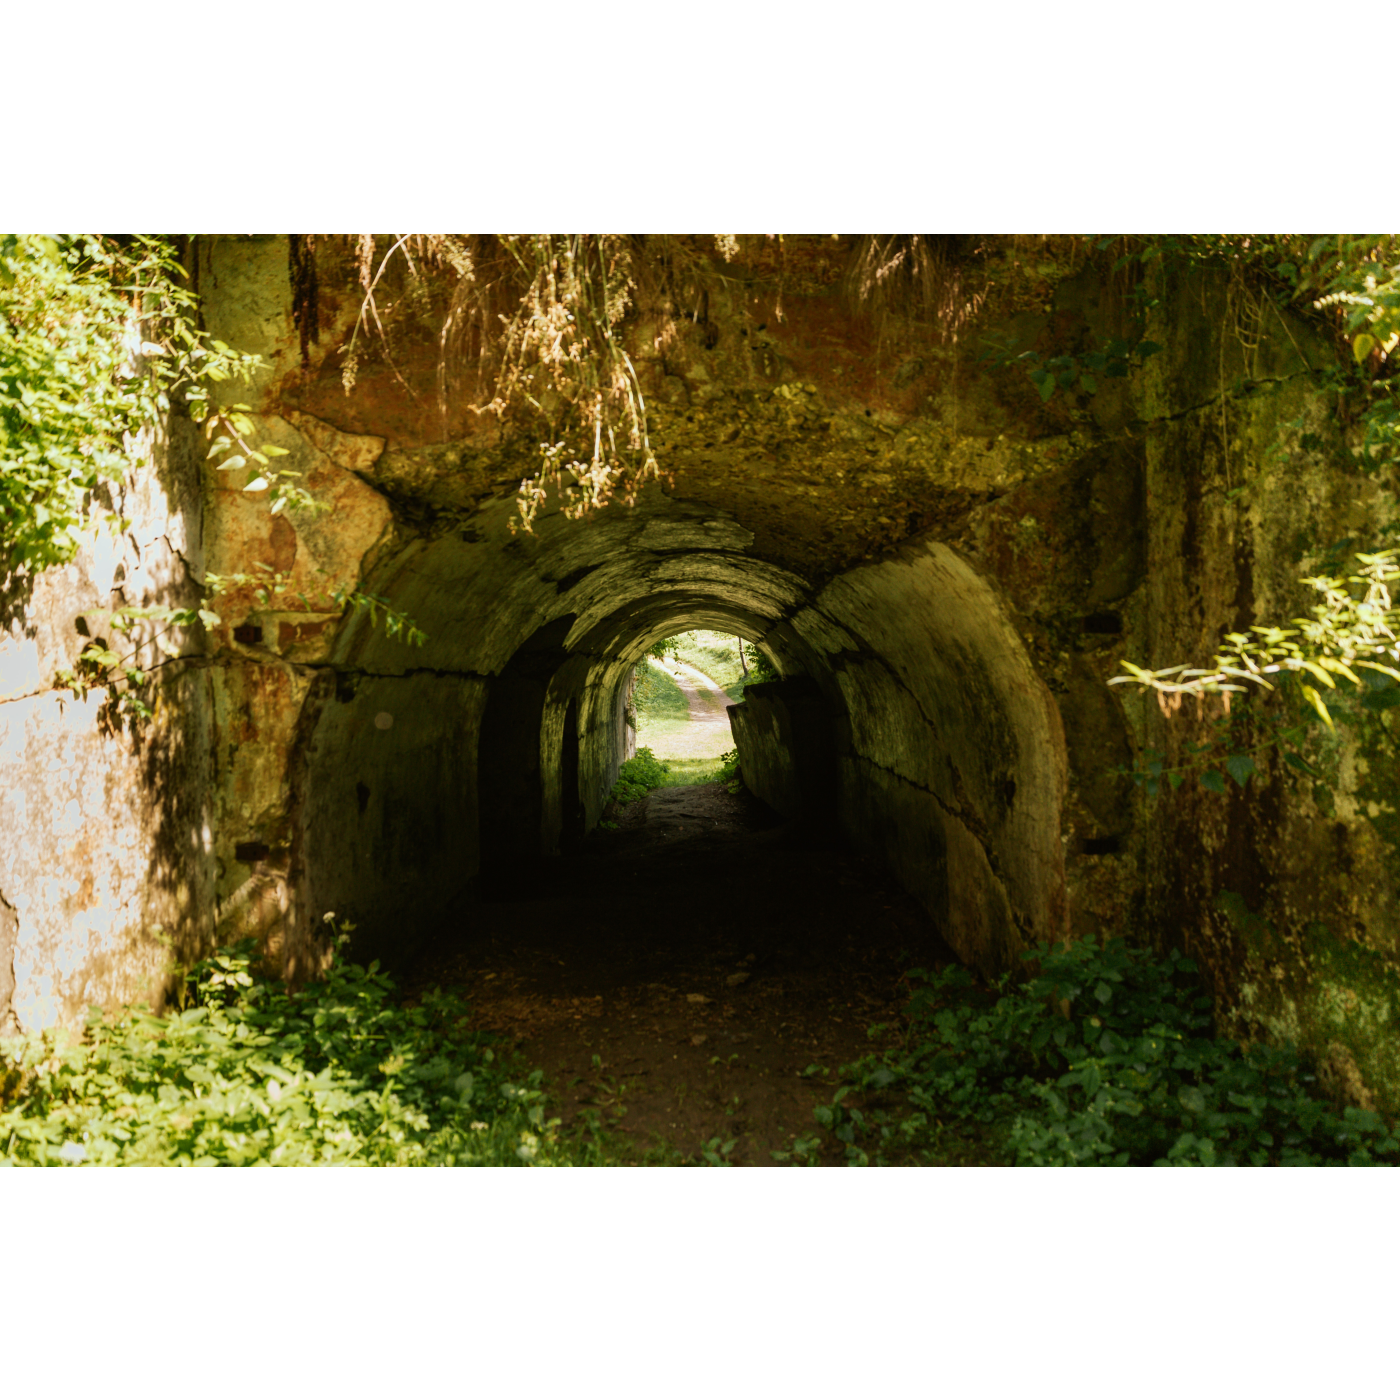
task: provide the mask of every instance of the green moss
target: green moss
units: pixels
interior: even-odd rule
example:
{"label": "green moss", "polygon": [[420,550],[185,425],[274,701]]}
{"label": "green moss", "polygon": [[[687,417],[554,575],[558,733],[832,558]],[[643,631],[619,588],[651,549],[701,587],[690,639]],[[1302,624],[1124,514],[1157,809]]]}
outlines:
{"label": "green moss", "polygon": [[1241,980],[1239,1004],[1233,1016],[1235,1033],[1261,1034],[1274,1043],[1292,1043],[1318,1066],[1325,1066],[1342,1048],[1359,1078],[1362,1094],[1368,1094],[1378,1110],[1392,1118],[1400,1116],[1400,971],[1384,954],[1353,939],[1340,937],[1316,921],[1291,937],[1245,907],[1237,895],[1221,902],[1247,949]]}

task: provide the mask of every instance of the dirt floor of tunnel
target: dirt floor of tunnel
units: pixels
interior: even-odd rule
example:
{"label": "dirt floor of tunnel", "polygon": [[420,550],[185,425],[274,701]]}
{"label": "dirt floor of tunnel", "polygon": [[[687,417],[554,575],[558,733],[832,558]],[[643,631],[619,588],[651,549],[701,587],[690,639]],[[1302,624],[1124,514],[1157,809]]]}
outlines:
{"label": "dirt floor of tunnel", "polygon": [[737,1165],[771,1165],[796,1136],[815,1137],[814,1106],[830,1098],[828,1078],[810,1067],[834,1071],[874,1048],[867,1027],[898,1021],[905,994],[901,969],[953,960],[925,912],[870,862],[829,844],[804,840],[759,801],[715,784],[659,790],[622,811],[615,831],[596,831],[576,854],[545,867],[518,895],[472,905],[459,943],[423,958],[405,982],[410,996],[434,985],[459,987],[473,1003],[475,1023],[509,1037],[529,1063],[539,1068],[567,1127],[597,1120],[616,1155],[627,1161],[693,1161],[732,1142],[727,1159]]}

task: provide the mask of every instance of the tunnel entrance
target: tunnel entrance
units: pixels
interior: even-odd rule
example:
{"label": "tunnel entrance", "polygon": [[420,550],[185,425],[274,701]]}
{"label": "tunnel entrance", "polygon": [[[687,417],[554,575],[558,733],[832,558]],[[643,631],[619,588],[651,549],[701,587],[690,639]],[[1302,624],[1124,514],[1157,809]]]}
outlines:
{"label": "tunnel entrance", "polygon": [[[421,986],[434,979],[465,987],[483,1022],[515,1035],[579,1113],[602,1111],[597,1064],[632,1086],[628,1131],[696,1136],[703,1126],[680,1105],[723,1084],[752,1160],[782,1145],[763,1133],[805,1127],[813,1100],[803,1069],[858,1057],[911,960],[957,959],[990,977],[1019,966],[1028,942],[1064,935],[1064,738],[1057,711],[995,591],[950,548],[927,541],[814,586],[747,553],[750,537],[704,508],[658,499],[585,526],[542,518],[531,540],[510,538],[502,506],[498,532],[448,533],[418,546],[368,585],[416,620],[430,641],[411,663],[366,625],[345,632],[338,683],[316,716],[303,804],[312,919],[329,909],[359,925],[357,955],[377,957]],[[746,656],[718,702],[719,749],[737,748],[745,789],[711,783],[661,788],[621,811],[610,803],[619,771],[640,740],[628,705],[634,671],[659,641],[682,632],[743,637]],[[749,1065],[744,1084],[721,1080],[720,1065]],[[705,1141],[720,1129],[708,1108]],[[752,674],[760,654],[773,674]]]}
{"label": "tunnel entrance", "polygon": [[637,664],[633,675],[629,707],[635,714],[636,749],[648,751],[667,768],[663,786],[711,780],[721,774],[724,755],[733,753],[735,744],[730,715],[732,708],[742,703],[746,687],[755,674],[773,674],[771,663],[761,667],[756,659],[751,668],[742,639],[723,632],[702,629],[676,633],[657,642]]}
{"label": "tunnel entrance", "polygon": [[[414,618],[430,640],[413,658],[366,623],[346,628],[336,663],[342,677],[315,716],[302,805],[309,924],[330,909],[358,924],[359,951],[402,969],[433,939],[472,943],[485,914],[470,904],[473,893],[498,901],[539,883],[555,856],[581,855],[605,821],[625,825],[608,807],[619,770],[639,741],[627,704],[632,673],[659,641],[682,632],[744,638],[740,704],[717,703],[720,751],[736,747],[748,792],[812,841],[877,859],[963,960],[989,976],[1017,968],[1030,942],[1065,936],[1063,725],[997,593],[950,548],[928,540],[814,586],[748,553],[751,537],[710,510],[658,497],[586,525],[543,517],[529,540],[510,537],[505,503],[473,532],[447,532],[387,565],[368,585]],[[742,677],[761,654],[774,677]]]}

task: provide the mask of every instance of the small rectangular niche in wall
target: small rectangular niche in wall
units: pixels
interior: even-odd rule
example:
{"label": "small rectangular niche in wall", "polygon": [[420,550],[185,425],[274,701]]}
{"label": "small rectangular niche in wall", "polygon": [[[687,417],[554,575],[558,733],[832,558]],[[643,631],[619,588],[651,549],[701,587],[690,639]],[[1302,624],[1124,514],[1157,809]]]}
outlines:
{"label": "small rectangular niche in wall", "polygon": [[1123,629],[1121,614],[1116,611],[1106,610],[1092,613],[1084,616],[1081,626],[1081,633],[1099,635],[1117,635],[1122,633]]}
{"label": "small rectangular niche in wall", "polygon": [[1116,855],[1121,853],[1122,844],[1121,838],[1114,836],[1084,838],[1081,848],[1082,853],[1086,855]]}

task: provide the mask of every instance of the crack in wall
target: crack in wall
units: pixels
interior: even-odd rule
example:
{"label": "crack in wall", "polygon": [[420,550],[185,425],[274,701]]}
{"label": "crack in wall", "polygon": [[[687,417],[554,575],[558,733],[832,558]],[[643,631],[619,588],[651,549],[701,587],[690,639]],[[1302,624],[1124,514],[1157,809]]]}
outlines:
{"label": "crack in wall", "polygon": [[1217,406],[1223,401],[1241,401],[1256,397],[1260,391],[1290,383],[1300,378],[1312,378],[1318,371],[1308,369],[1284,376],[1246,380],[1246,387],[1238,390],[1226,391],[1202,402],[1174,412],[1142,419],[1143,426],[1148,427],[1160,424],[1176,422],[1194,413]]}
{"label": "crack in wall", "polygon": [[0,1036],[16,1034],[22,1030],[13,1008],[13,998],[16,987],[14,968],[14,954],[18,939],[18,913],[0,892]]}
{"label": "crack in wall", "polygon": [[[931,797],[945,815],[958,823],[976,842],[1000,891],[1004,897],[1013,921],[1024,942],[1029,946],[1035,934],[1012,896],[1004,871],[992,845],[990,834],[985,823],[969,802],[967,812],[958,806],[951,805],[936,791],[863,754],[851,755],[855,761],[884,774],[904,786]],[[958,768],[949,760],[959,797],[967,801]]]}

